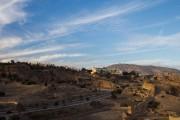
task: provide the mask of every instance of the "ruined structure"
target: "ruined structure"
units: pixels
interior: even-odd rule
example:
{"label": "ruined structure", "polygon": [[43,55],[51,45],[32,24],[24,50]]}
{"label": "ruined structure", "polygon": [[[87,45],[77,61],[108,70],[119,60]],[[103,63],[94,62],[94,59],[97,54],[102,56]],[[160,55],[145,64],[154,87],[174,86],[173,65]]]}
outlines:
{"label": "ruined structure", "polygon": [[142,88],[147,90],[151,92],[150,93],[154,94],[155,90],[155,85],[153,83],[147,82],[146,79],[143,83]]}

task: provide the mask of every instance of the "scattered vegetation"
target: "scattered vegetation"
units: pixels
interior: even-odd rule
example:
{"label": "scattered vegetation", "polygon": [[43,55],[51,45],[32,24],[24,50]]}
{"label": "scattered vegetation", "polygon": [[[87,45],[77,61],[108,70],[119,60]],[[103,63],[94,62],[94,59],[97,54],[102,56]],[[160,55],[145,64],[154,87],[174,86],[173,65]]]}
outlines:
{"label": "scattered vegetation", "polygon": [[148,104],[148,108],[155,109],[157,109],[160,104],[160,103],[154,100],[150,101]]}
{"label": "scattered vegetation", "polygon": [[180,91],[179,90],[178,88],[174,86],[170,86],[168,90],[167,89],[166,93],[174,96],[178,96]]}
{"label": "scattered vegetation", "polygon": [[117,97],[117,96],[115,91],[112,91],[111,93],[111,97],[114,99],[118,98]]}

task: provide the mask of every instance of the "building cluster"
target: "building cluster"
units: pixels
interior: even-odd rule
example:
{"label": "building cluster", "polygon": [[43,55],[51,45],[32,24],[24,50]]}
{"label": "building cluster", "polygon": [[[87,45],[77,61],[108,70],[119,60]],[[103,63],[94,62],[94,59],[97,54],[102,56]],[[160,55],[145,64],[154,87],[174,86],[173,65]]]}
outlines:
{"label": "building cluster", "polygon": [[92,68],[92,73],[91,71],[92,76],[94,74],[107,74],[108,73],[121,75],[123,72],[124,71],[112,69],[102,68],[94,68],[96,67]]}

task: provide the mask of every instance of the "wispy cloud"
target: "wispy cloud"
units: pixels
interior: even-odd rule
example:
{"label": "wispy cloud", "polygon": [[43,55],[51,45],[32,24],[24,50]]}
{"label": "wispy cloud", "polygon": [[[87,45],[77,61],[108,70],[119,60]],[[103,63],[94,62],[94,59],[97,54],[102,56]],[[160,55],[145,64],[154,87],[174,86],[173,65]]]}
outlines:
{"label": "wispy cloud", "polygon": [[[0,0],[0,32],[4,31],[3,30],[3,27],[9,24],[16,22],[20,22],[24,21],[27,15],[25,11],[23,9],[25,2],[27,2],[27,0]],[[13,35],[14,36],[0,35],[0,49],[3,50],[9,48],[15,47],[19,45],[23,42],[23,38],[19,36]]]}
{"label": "wispy cloud", "polygon": [[85,56],[85,54],[77,53],[69,53],[71,54],[67,53],[59,53],[57,54],[52,54],[40,56],[34,59],[30,59],[33,61],[43,62],[48,61],[55,59],[64,58],[80,57]]}
{"label": "wispy cloud", "polygon": [[68,35],[78,31],[81,30],[80,28],[86,25],[87,25],[103,21],[114,17],[118,17],[127,15],[131,13],[136,12],[157,4],[163,0],[161,0],[159,1],[150,2],[138,1],[132,2],[119,6],[118,5],[104,9],[102,9],[97,11],[96,10],[94,14],[90,13],[88,13],[84,15],[82,15],[76,18],[72,18],[69,20],[64,21],[66,22],[55,22],[53,26],[51,23],[50,27],[51,26],[46,33],[46,37],[43,39],[50,39],[55,37],[59,37]]}
{"label": "wispy cloud", "polygon": [[69,22],[68,25],[80,25],[89,24],[101,21],[105,19],[106,19],[118,16],[127,14],[133,12],[137,11],[138,10],[142,9],[146,6],[145,3],[141,2],[131,2],[133,3],[129,3],[123,6],[118,7],[114,7],[110,8],[100,11],[98,11],[94,14],[83,17],[81,17],[79,18]]}
{"label": "wispy cloud", "polygon": [[11,59],[18,57],[26,56],[38,54],[43,53],[54,51],[62,49],[64,49],[60,46],[56,46],[58,47],[45,48],[43,49],[41,48],[33,50],[28,50],[20,51],[22,50],[18,51],[12,52],[8,54],[2,54],[0,55],[0,59],[6,59],[13,58]]}
{"label": "wispy cloud", "polygon": [[0,40],[0,49],[5,49],[13,47],[21,43],[22,42],[22,38],[18,37],[14,36],[16,37],[1,37]]}
{"label": "wispy cloud", "polygon": [[180,62],[176,62],[172,60],[166,59],[142,59],[140,60],[132,60],[124,62],[125,63],[130,64],[145,65],[150,65],[159,66],[166,67],[175,68],[180,70]]}
{"label": "wispy cloud", "polygon": [[173,47],[179,47],[180,45],[180,40],[179,42],[180,37],[180,33],[174,33],[176,34],[166,35],[156,35],[158,36],[152,35],[141,35],[143,34],[137,35],[132,35],[132,36],[128,38],[128,40],[122,43],[121,42],[117,49],[122,52],[126,52],[146,50],[148,51],[149,49],[149,51],[160,48]]}
{"label": "wispy cloud", "polygon": [[[132,29],[130,29],[130,31],[142,30],[142,29],[149,29],[149,28],[162,27],[173,22],[173,21],[163,21],[163,22],[162,21],[157,23],[149,24],[148,25],[139,26],[140,27],[132,28]],[[175,21],[175,20],[174,20]]]}
{"label": "wispy cloud", "polygon": [[176,19],[180,20],[180,16],[176,16]]}
{"label": "wispy cloud", "polygon": [[23,7],[24,3],[28,0],[1,0],[0,3],[0,27],[4,27],[2,26],[15,22],[19,21],[19,22],[25,19],[26,15],[27,15],[25,11],[24,12]]}
{"label": "wispy cloud", "polygon": [[171,24],[180,20],[180,16],[178,19],[178,16],[168,19],[166,19],[166,20],[154,23],[152,23],[144,25],[138,25],[138,27],[128,29],[130,30],[128,31],[135,31],[145,29],[154,28],[152,29],[159,27],[163,27],[167,25]]}
{"label": "wispy cloud", "polygon": [[[80,51],[76,52],[77,47],[78,49],[85,46],[83,46],[82,45],[84,44],[77,43],[61,44],[54,45],[57,43],[55,43],[53,44],[49,45],[45,44],[34,46],[33,46],[23,49],[20,48],[19,50],[11,50],[6,52],[4,51],[1,52],[0,57],[0,62],[8,62],[13,59],[13,60],[18,61],[35,62],[49,63],[53,63],[53,61],[57,61],[67,59],[69,59],[73,61],[73,59],[79,59],[87,55],[87,54],[79,52]],[[63,65],[62,63],[61,65]]]}
{"label": "wispy cloud", "polygon": [[[77,17],[70,17],[70,19],[66,18],[65,18],[64,22],[59,22],[59,20],[49,24],[48,27],[40,32],[32,33],[33,32],[28,32],[25,44],[27,44],[30,42],[35,42],[43,40],[53,40],[60,37],[69,35],[76,32],[82,31],[84,30],[83,27],[87,25],[96,23],[115,17],[122,17],[131,13],[139,11],[157,4],[163,1],[164,0],[159,0],[157,1],[150,2],[146,1],[135,1],[127,3],[123,5],[118,5],[112,6],[94,11],[94,13],[90,12],[88,12],[85,14],[81,15]],[[26,32],[27,34],[27,31]]]}
{"label": "wispy cloud", "polygon": [[[54,21],[56,22],[51,23],[43,29],[39,28],[42,31],[38,32],[27,32],[28,30],[24,31],[27,35],[24,37],[8,37],[0,38],[0,49],[12,48],[21,45],[17,50],[9,50],[1,53],[0,57],[0,61],[9,61],[10,59],[25,60],[44,62],[52,61],[52,60],[64,58],[73,58],[86,56],[87,55],[80,52],[73,51],[71,48],[78,48],[77,44],[66,45],[62,45],[60,42],[56,44],[48,45],[50,44],[43,44],[45,40],[49,42],[52,40],[59,41],[58,37],[66,36],[79,31],[84,30],[84,27],[97,23],[99,23],[116,17],[123,18],[127,15],[136,12],[143,10],[146,8],[150,7],[159,3],[159,1],[153,1],[149,2],[141,0],[142,1],[136,2],[138,1],[132,2],[122,5],[111,6],[111,7],[88,12],[85,14],[68,19],[65,19],[64,22]],[[159,35],[157,36],[145,35],[135,35],[129,38],[127,42],[121,43],[118,49],[119,51],[129,53],[133,52],[154,50],[159,47],[164,46],[174,46],[180,43],[175,39],[180,37],[180,33],[166,36]],[[0,0],[0,27],[16,22],[21,22],[26,18],[27,14],[23,9],[24,3],[29,0]],[[77,64],[83,64],[85,65],[100,64],[103,62],[100,60],[96,60],[92,60],[76,61]],[[159,24],[148,25],[137,29],[142,29],[156,26],[160,26],[169,23],[157,23]],[[69,63],[76,64],[71,59]],[[68,60],[63,62],[68,64]],[[64,52],[66,50],[69,52]],[[174,43],[169,42],[173,41]],[[134,43],[132,42],[137,41]],[[71,49],[68,51],[69,48]]]}
{"label": "wispy cloud", "polygon": [[27,57],[33,55],[39,54],[42,55],[44,53],[48,54],[47,53],[58,51],[61,50],[68,48],[78,47],[77,46],[79,45],[75,43],[75,44],[58,45],[48,46],[41,46],[41,47],[39,46],[34,48],[34,47],[29,48],[22,50],[24,51],[20,50],[19,50],[8,53],[1,54],[0,57],[1,60],[6,59],[13,59],[15,58],[27,56]]}

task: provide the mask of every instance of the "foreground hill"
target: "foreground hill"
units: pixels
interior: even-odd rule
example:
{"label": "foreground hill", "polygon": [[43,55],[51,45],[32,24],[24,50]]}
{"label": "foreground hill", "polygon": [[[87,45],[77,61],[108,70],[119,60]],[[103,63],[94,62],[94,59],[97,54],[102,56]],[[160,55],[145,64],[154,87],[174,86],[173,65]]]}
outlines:
{"label": "foreground hill", "polygon": [[130,72],[131,71],[136,71],[142,74],[156,74],[165,72],[172,73],[176,73],[180,74],[180,71],[175,69],[165,67],[153,66],[144,66],[140,65],[128,64],[114,64],[107,67],[107,69],[109,69],[118,70]]}
{"label": "foreground hill", "polygon": [[0,81],[4,81],[8,82],[17,81],[24,82],[22,83],[27,84],[42,83],[46,84],[54,82],[60,83],[67,82],[72,82],[77,79],[78,76],[82,75],[82,72],[68,67],[64,67],[62,66],[60,67],[52,65],[34,64],[20,62],[18,63],[0,63]]}

